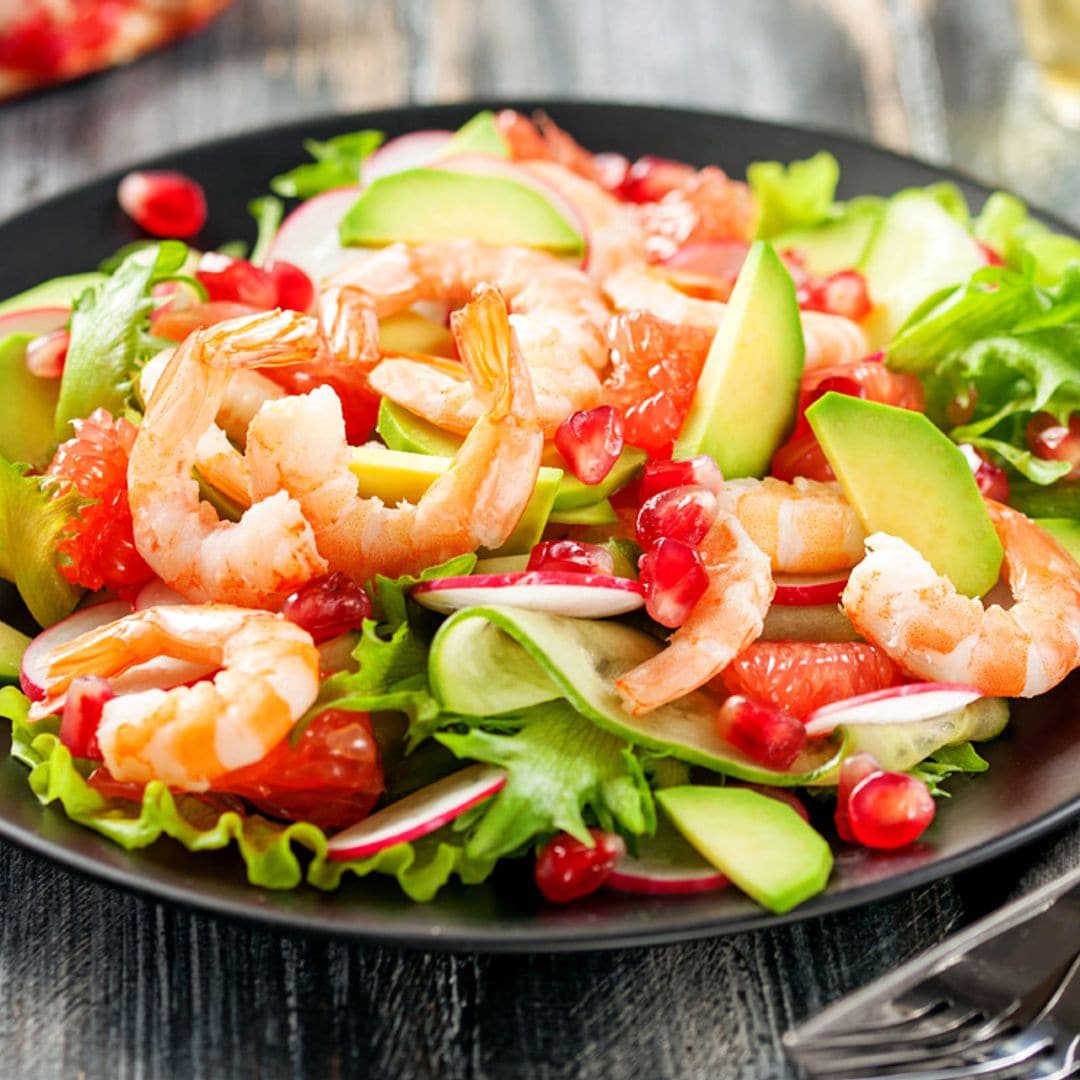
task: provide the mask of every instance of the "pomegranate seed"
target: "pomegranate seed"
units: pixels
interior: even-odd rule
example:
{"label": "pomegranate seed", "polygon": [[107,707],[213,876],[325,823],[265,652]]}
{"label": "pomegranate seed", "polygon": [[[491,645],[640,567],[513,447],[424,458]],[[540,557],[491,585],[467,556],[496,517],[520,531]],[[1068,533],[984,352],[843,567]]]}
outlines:
{"label": "pomegranate seed", "polygon": [[825,311],[859,322],[873,309],[866,282],[861,274],[853,270],[845,270],[833,274],[826,278],[820,287]]}
{"label": "pomegranate seed", "polygon": [[718,502],[714,493],[702,487],[684,486],[662,491],[648,499],[641,507],[636,520],[636,531],[638,542],[643,548],[647,548],[660,538],[674,538],[695,546],[705,537],[718,514]]}
{"label": "pomegranate seed", "polygon": [[269,273],[245,260],[236,258],[217,252],[207,252],[200,258],[195,275],[207,290],[210,301],[229,301],[250,304],[263,310],[275,307],[278,301],[277,286]]}
{"label": "pomegranate seed", "polygon": [[903,773],[878,771],[862,779],[852,790],[847,803],[848,825],[855,840],[866,847],[889,850],[904,847],[920,837],[933,820],[935,813],[934,801],[926,785],[916,778]]}
{"label": "pomegranate seed", "polygon": [[597,829],[590,829],[594,843],[592,847],[565,833],[559,834],[542,848],[535,863],[534,876],[537,886],[546,900],[557,903],[569,902],[597,891],[604,883],[619,860],[625,853],[625,846],[620,836]]}
{"label": "pomegranate seed", "polygon": [[1010,487],[1006,471],[988,459],[983,453],[973,446],[966,444],[958,444],[974,475],[980,492],[986,497],[1004,503],[1009,499]]}
{"label": "pomegranate seed", "polygon": [[721,736],[756,763],[778,770],[786,770],[794,761],[807,742],[805,727],[800,721],[775,706],[738,695],[732,695],[719,708],[717,722]]}
{"label": "pomegranate seed", "polygon": [[336,571],[327,576],[310,581],[288,597],[283,606],[282,615],[309,632],[316,644],[359,627],[372,613],[371,602],[366,592],[343,573]]}
{"label": "pomegranate seed", "polygon": [[695,170],[687,164],[657,156],[649,155],[638,159],[629,167],[624,180],[617,193],[622,200],[638,203],[657,201],[669,192],[681,186],[688,179],[694,175]]}
{"label": "pomegranate seed", "polygon": [[304,313],[311,312],[315,299],[315,288],[309,276],[299,267],[285,260],[268,262],[264,268],[274,283],[277,295],[277,303],[279,307]]}
{"label": "pomegranate seed", "polygon": [[684,623],[708,586],[708,577],[699,553],[694,547],[678,539],[660,538],[639,559],[639,577],[646,594],[646,611],[653,620],[669,628],[676,628]]}
{"label": "pomegranate seed", "polygon": [[703,488],[717,495],[723,484],[721,470],[709,455],[699,455],[682,461],[664,460],[652,460],[645,465],[640,482],[640,499],[644,501],[659,493],[676,487],[695,486]]}
{"label": "pomegranate seed", "polygon": [[747,783],[738,783],[737,786],[756,791],[760,794],[784,803],[789,806],[806,822],[810,821],[809,813],[801,799],[791,789],[759,784]]}
{"label": "pomegranate seed", "polygon": [[609,551],[597,545],[571,540],[548,540],[538,544],[532,549],[527,566],[528,570],[610,575],[614,573],[614,559]]}
{"label": "pomegranate seed", "polygon": [[43,378],[58,378],[62,374],[70,341],[70,333],[65,329],[59,329],[35,338],[27,344],[24,358],[27,370],[33,375]]}
{"label": "pomegranate seed", "polygon": [[191,238],[203,228],[207,217],[207,206],[203,190],[197,182],[181,173],[170,171],[134,171],[126,175],[120,182],[117,195],[121,208],[143,230],[155,236],[164,237]]}
{"label": "pomegranate seed", "polygon": [[1068,462],[1072,467],[1065,479],[1080,479],[1080,413],[1074,413],[1069,417],[1068,426],[1064,425],[1048,413],[1038,412],[1033,415],[1026,426],[1026,439],[1030,448],[1035,455],[1044,459]]}
{"label": "pomegranate seed", "polygon": [[108,681],[98,676],[80,676],[73,680],[66,694],[59,734],[60,740],[75,757],[100,760],[102,756],[97,740],[97,733],[105,703],[115,697]]}
{"label": "pomegranate seed", "polygon": [[592,409],[576,412],[560,425],[554,436],[555,445],[576,478],[585,484],[594,485],[602,481],[608,474],[623,449],[623,419],[613,407],[606,405]]}
{"label": "pomegranate seed", "polygon": [[855,786],[868,776],[882,771],[876,761],[869,753],[861,752],[847,757],[841,765],[838,778],[837,799],[834,821],[840,838],[849,843],[854,842],[854,837],[851,832],[848,815],[848,805],[851,793]]}

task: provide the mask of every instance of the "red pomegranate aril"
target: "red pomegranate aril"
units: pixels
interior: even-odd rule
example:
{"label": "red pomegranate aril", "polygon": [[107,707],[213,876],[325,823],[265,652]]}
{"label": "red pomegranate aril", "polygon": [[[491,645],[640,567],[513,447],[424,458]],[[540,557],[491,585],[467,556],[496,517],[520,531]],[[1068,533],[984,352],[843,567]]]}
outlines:
{"label": "red pomegranate aril", "polygon": [[981,452],[971,444],[958,444],[973,473],[980,492],[986,497],[1004,503],[1009,499],[1010,487],[1008,477],[1004,469],[992,462]]}
{"label": "red pomegranate aril", "polygon": [[108,681],[98,676],[80,676],[73,680],[66,694],[59,734],[60,740],[75,757],[97,760],[101,760],[102,756],[97,740],[97,732],[101,721],[104,705],[115,696]]}
{"label": "red pomegranate aril", "polygon": [[848,270],[832,274],[821,283],[820,289],[823,305],[823,310],[858,322],[866,317],[873,308],[865,279],[858,271]]}
{"label": "red pomegranate aril", "polygon": [[205,286],[210,301],[229,301],[250,304],[262,310],[274,308],[277,304],[278,289],[269,273],[245,260],[236,258],[217,252],[207,252],[200,259],[194,275]]}
{"label": "red pomegranate aril", "polygon": [[851,832],[848,815],[848,804],[851,793],[855,786],[868,776],[882,771],[874,758],[869,753],[862,752],[847,756],[841,765],[838,776],[837,799],[834,820],[838,834],[843,841],[853,843],[854,838]]}
{"label": "red pomegranate aril", "polygon": [[143,230],[155,236],[186,239],[194,236],[203,228],[207,217],[207,206],[203,190],[197,182],[181,173],[170,171],[135,171],[126,175],[120,182],[117,195],[121,208]]}
{"label": "red pomegranate aril", "polygon": [[835,481],[835,475],[821,447],[811,430],[794,433],[790,440],[777,450],[772,461],[770,473],[773,477],[790,483],[797,477],[802,477],[823,482]]}
{"label": "red pomegranate aril", "polygon": [[807,742],[805,727],[801,721],[773,705],[738,695],[732,695],[720,706],[717,722],[721,736],[748,757],[757,763],[776,770],[786,770],[794,761]]}
{"label": "red pomegranate aril", "polygon": [[684,623],[708,586],[708,577],[699,553],[693,546],[677,539],[662,538],[641,555],[639,562],[639,577],[646,594],[646,611],[651,618],[665,627],[676,628]]}
{"label": "red pomegranate aril", "polygon": [[658,201],[669,192],[677,188],[694,175],[695,169],[687,164],[657,156],[649,155],[638,159],[631,164],[617,193],[623,200],[638,203]]}
{"label": "red pomegranate aril", "polygon": [[662,491],[646,500],[639,511],[636,521],[636,533],[639,544],[645,549],[661,538],[677,539],[691,545],[699,543],[708,532],[718,514],[718,502],[715,494],[703,487],[685,486]]}
{"label": "red pomegranate aril", "polygon": [[591,828],[590,833],[594,843],[591,847],[566,833],[561,833],[545,845],[538,854],[534,869],[534,877],[537,887],[546,900],[556,903],[566,903],[586,896],[598,890],[608,878],[617,863],[625,853],[625,844],[618,835]]}
{"label": "red pomegranate aril", "polygon": [[1065,479],[1080,479],[1080,413],[1072,413],[1066,426],[1048,413],[1038,412],[1031,417],[1026,428],[1026,440],[1033,453],[1043,459],[1068,462],[1072,468]]}
{"label": "red pomegranate aril", "polygon": [[282,608],[283,616],[311,633],[314,642],[319,643],[359,627],[372,613],[371,601],[366,592],[343,573],[336,571],[328,575],[309,582],[288,597]]}
{"label": "red pomegranate aril", "polygon": [[919,838],[931,823],[935,814],[935,803],[925,783],[904,773],[879,771],[863,778],[852,790],[847,802],[848,826],[855,841],[869,848],[892,850],[906,846]]}
{"label": "red pomegranate aril", "polygon": [[70,341],[70,332],[65,329],[59,329],[35,338],[26,345],[25,358],[26,369],[33,375],[42,378],[58,378],[62,374]]}
{"label": "red pomegranate aril", "polygon": [[606,405],[575,413],[560,425],[553,437],[556,447],[577,479],[588,485],[599,484],[608,474],[623,449],[623,419],[613,407]]}
{"label": "red pomegranate aril", "polygon": [[709,455],[700,455],[684,460],[651,460],[645,465],[640,481],[640,500],[645,501],[662,492],[678,487],[697,486],[718,494],[723,485],[723,478],[717,463]]}
{"label": "red pomegranate aril", "polygon": [[315,300],[315,288],[309,276],[300,267],[283,260],[267,263],[264,269],[275,285],[277,297],[277,306],[307,314],[312,310]]}
{"label": "red pomegranate aril", "polygon": [[593,544],[564,539],[543,541],[532,549],[527,566],[528,571],[541,571],[612,575],[614,571],[614,559],[611,553],[604,548]]}

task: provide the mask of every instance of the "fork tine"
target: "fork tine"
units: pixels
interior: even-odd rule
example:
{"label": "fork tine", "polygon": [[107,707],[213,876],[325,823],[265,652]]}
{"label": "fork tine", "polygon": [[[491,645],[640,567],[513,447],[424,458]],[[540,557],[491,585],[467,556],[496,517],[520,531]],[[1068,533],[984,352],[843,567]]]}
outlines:
{"label": "fork tine", "polygon": [[849,1047],[853,1048],[864,1047],[868,1049],[880,1044],[896,1045],[933,1039],[956,1033],[974,1020],[981,1019],[982,1015],[976,1009],[953,1006],[935,1013],[929,1018],[919,1018],[884,1026],[854,1028],[832,1034],[826,1033],[805,1041],[801,1045],[810,1051]]}

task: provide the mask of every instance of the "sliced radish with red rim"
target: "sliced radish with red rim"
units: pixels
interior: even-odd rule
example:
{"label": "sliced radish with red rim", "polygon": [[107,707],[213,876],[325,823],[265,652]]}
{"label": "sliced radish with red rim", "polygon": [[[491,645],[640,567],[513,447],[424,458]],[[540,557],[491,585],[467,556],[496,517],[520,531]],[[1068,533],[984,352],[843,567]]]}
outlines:
{"label": "sliced radish with red rim", "polygon": [[435,161],[453,136],[453,132],[433,129],[411,132],[389,140],[367,158],[361,166],[361,180],[365,186],[382,177],[410,169],[427,166]]}
{"label": "sliced radish with red rim", "polygon": [[906,684],[845,699],[822,707],[809,714],[805,724],[807,735],[813,737],[828,735],[837,727],[847,725],[892,724],[910,723],[934,718],[961,709],[984,696],[977,688],[964,684],[926,682]]}
{"label": "sliced radish with red rim", "polygon": [[809,606],[834,603],[838,603],[848,580],[849,571],[815,575],[793,575],[779,574],[773,575],[776,587],[773,603],[780,606]]}
{"label": "sliced radish with red rim", "polygon": [[70,308],[49,306],[11,311],[0,315],[0,339],[16,334],[45,335],[65,327],[71,315]]}
{"label": "sliced radish with red rim", "polygon": [[328,856],[333,859],[356,859],[368,857],[395,845],[416,840],[451,822],[468,810],[497,793],[506,783],[506,771],[494,766],[477,764],[458,771],[382,809],[333,837],[328,844]]}
{"label": "sliced radish with red rim", "polygon": [[494,604],[581,618],[599,618],[627,613],[645,605],[642,586],[633,580],[602,575],[544,571],[525,571],[514,573],[478,575],[442,578],[416,584],[411,594],[418,603],[435,611],[450,613],[464,608]]}
{"label": "sliced radish with red rim", "polygon": [[267,263],[287,262],[303,270],[316,285],[324,278],[346,266],[370,255],[370,250],[343,247],[339,241],[338,227],[342,219],[361,195],[363,188],[358,185],[329,190],[306,201],[285,218],[267,254]]}

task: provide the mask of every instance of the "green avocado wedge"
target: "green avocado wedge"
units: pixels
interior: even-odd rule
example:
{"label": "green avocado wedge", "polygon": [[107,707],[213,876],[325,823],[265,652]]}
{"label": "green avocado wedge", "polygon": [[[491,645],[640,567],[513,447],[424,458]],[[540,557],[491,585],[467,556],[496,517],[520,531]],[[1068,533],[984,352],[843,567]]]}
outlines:
{"label": "green avocado wedge", "polygon": [[661,790],[655,796],[663,810],[693,847],[737,886],[764,907],[777,914],[785,913],[825,889],[834,860],[828,843],[787,804],[746,788],[685,785]]}
{"label": "green avocado wedge", "polygon": [[25,362],[26,349],[33,336],[27,334],[15,334],[0,341],[0,386],[4,387],[0,400],[0,456],[11,462],[24,462],[38,468],[48,464],[55,446],[53,420],[59,393],[60,380],[40,378],[30,373]]}
{"label": "green avocado wedge", "polygon": [[0,302],[0,314],[22,310],[46,307],[71,307],[78,298],[85,290],[96,286],[105,279],[105,274],[98,272],[89,272],[54,278]]}
{"label": "green avocado wedge", "polygon": [[1004,553],[970,467],[957,446],[922,413],[829,392],[808,408],[805,414],[846,496],[868,534],[882,532],[905,540],[963,593],[972,597],[982,596],[997,583]]}
{"label": "green avocado wedge", "polygon": [[445,144],[438,155],[438,159],[446,159],[471,154],[483,154],[504,158],[510,158],[510,148],[506,140],[498,130],[495,114],[489,110],[483,110],[475,115],[458,129]]}
{"label": "green avocado wedge", "polygon": [[18,684],[22,657],[31,640],[28,636],[9,626],[5,623],[0,622],[0,684]]}
{"label": "green avocado wedge", "polygon": [[458,239],[473,239],[487,243],[532,247],[560,255],[579,257],[584,254],[584,239],[539,191],[516,181],[498,177],[419,167],[379,178],[367,187],[339,224],[339,234],[342,245],[382,246],[397,242],[422,243]]}
{"label": "green avocado wedge", "polygon": [[799,309],[792,278],[771,246],[761,241],[753,244],[740,272],[719,329],[711,345],[684,424],[674,444],[673,456],[680,460],[708,453],[717,463],[726,478],[764,476],[774,454],[788,434],[794,421],[805,350]]}

